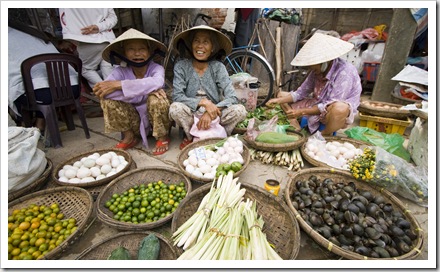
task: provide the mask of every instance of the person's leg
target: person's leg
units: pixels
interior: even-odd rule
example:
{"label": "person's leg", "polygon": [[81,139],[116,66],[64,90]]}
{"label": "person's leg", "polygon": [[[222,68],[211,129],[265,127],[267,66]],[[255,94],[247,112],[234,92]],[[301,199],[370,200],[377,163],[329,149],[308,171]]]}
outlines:
{"label": "person's leg", "polygon": [[152,129],[152,133],[153,137],[157,140],[156,146],[152,154],[158,155],[162,154],[168,150],[169,138],[169,132],[171,125],[169,117],[169,111],[170,105],[169,101],[164,99],[160,99],[154,95],[149,95],[147,101],[148,116]]}
{"label": "person's leg", "polygon": [[239,104],[235,105],[232,105],[222,110],[222,114],[221,116],[220,123],[225,129],[228,136],[231,135],[232,131],[239,122],[243,121],[246,117],[247,113],[246,109],[243,105]]}
{"label": "person's leg", "polygon": [[330,136],[334,132],[338,130],[347,126],[346,121],[350,113],[350,107],[348,103],[338,101],[331,104],[327,106],[327,113],[321,121],[325,126],[324,130],[321,131],[321,134],[325,136]]}
{"label": "person's leg", "polygon": [[105,133],[118,132],[123,132],[124,137],[120,143],[129,144],[140,137],[139,126],[140,128],[140,118],[138,113],[134,107],[130,104],[124,102],[112,100],[104,99],[101,102],[101,107],[103,110],[104,123],[104,127]]}
{"label": "person's leg", "polygon": [[104,81],[103,79],[97,70],[99,69],[102,59],[102,53],[104,49],[109,43],[94,44],[88,43],[84,43],[80,42],[77,48],[78,54],[83,63],[82,72],[83,77],[87,79],[91,88],[98,82]]}
{"label": "person's leg", "polygon": [[194,120],[193,113],[189,107],[182,103],[178,102],[174,102],[170,105],[169,114],[170,121],[175,121],[176,125],[183,128],[185,134],[185,138],[181,145],[180,144],[180,149],[192,142],[193,136],[190,134],[190,130],[194,122]]}

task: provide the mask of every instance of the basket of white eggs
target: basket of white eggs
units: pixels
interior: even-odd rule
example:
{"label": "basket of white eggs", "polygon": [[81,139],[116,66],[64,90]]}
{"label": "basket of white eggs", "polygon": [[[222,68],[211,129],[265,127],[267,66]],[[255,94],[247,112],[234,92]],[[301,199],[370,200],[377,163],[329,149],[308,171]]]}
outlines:
{"label": "basket of white eggs", "polygon": [[129,170],[133,162],[131,155],[126,151],[119,149],[103,149],[101,150],[96,150],[80,154],[58,165],[52,173],[52,178],[58,185],[62,185],[82,187],[93,187],[109,183],[112,180]]}
{"label": "basket of white eggs", "polygon": [[180,153],[178,157],[178,165],[181,171],[189,178],[194,181],[201,183],[208,183],[212,181],[221,174],[224,174],[230,171],[234,171],[234,177],[238,176],[245,170],[249,163],[250,159],[250,151],[236,135],[225,138],[213,138],[201,140],[187,145]]}
{"label": "basket of white eggs", "polygon": [[327,136],[322,138],[314,137],[309,137],[307,141],[301,146],[300,150],[302,155],[305,160],[314,166],[321,167],[327,167],[336,168],[342,170],[349,171],[348,162],[358,155],[363,154],[363,149],[368,146],[368,143],[350,138],[346,137],[332,136]]}

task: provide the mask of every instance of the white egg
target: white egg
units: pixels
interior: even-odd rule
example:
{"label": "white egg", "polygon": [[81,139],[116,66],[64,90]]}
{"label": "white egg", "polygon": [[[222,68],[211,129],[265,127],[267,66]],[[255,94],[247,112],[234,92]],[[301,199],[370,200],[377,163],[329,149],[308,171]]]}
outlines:
{"label": "white egg", "polygon": [[57,179],[61,182],[68,182],[69,181],[67,177],[63,176],[62,176]]}
{"label": "white egg", "polygon": [[220,157],[219,162],[222,163],[227,163],[229,160],[229,156],[228,154],[224,154]]}
{"label": "white egg", "polygon": [[336,146],[338,147],[343,146],[341,145],[343,144],[338,141],[332,141],[331,143]]}
{"label": "white egg", "polygon": [[80,161],[76,161],[73,165],[74,167],[78,167],[78,168],[82,166],[83,165],[83,161],[84,161],[88,158],[84,158]]}
{"label": "white egg", "polygon": [[331,143],[327,143],[326,146],[326,150],[331,152],[332,151],[336,149],[337,147]]}
{"label": "white egg", "polygon": [[118,156],[114,151],[111,151],[107,153],[109,154],[113,157],[117,157]]}
{"label": "white egg", "polygon": [[125,167],[127,164],[128,166],[128,162],[127,161],[123,161],[119,164],[122,165]]}
{"label": "white egg", "polygon": [[193,165],[192,164],[188,164],[185,168],[185,169],[188,173],[192,174],[195,169]]}
{"label": "white egg", "polygon": [[120,164],[120,162],[118,158],[117,157],[113,157],[111,161],[111,166],[114,168],[118,167]]}
{"label": "white egg", "polygon": [[198,162],[197,157],[195,155],[191,155],[188,159],[189,163],[190,164],[194,166],[197,166]]}
{"label": "white egg", "polygon": [[234,140],[231,140],[229,146],[233,148],[238,147],[236,146],[240,146],[238,144],[238,140],[234,139],[236,138],[230,138]]}
{"label": "white egg", "polygon": [[107,164],[103,164],[105,165],[102,165],[100,169],[102,174],[103,174],[107,175],[111,170],[112,172],[112,168],[111,165]]}
{"label": "white egg", "polygon": [[81,179],[81,183],[94,182],[95,180],[95,178],[93,177],[88,176],[90,177],[85,177]]}
{"label": "white egg", "polygon": [[226,151],[223,147],[219,147],[216,152],[217,153],[220,155],[224,155],[226,152]]}
{"label": "white egg", "polygon": [[310,150],[307,152],[306,153],[309,157],[314,158],[315,157],[315,153],[312,151]]}
{"label": "white egg", "polygon": [[236,153],[233,147],[229,147],[225,148],[227,154],[235,154]]}
{"label": "white egg", "polygon": [[197,166],[200,168],[206,165],[206,161],[203,159],[199,159],[197,163]]}
{"label": "white egg", "polygon": [[320,158],[322,158],[324,154],[324,152],[320,150],[316,152],[315,155]]}
{"label": "white egg", "polygon": [[101,156],[100,158],[105,158],[109,160],[112,158],[111,154],[108,152],[102,155]]}
{"label": "white egg", "polygon": [[65,169],[61,169],[60,171],[59,169],[58,175],[60,178],[65,176]]}
{"label": "white egg", "polygon": [[217,164],[218,164],[218,163],[217,159],[213,158],[209,158],[206,162],[208,165],[212,167],[213,166]]}
{"label": "white egg", "polygon": [[65,170],[65,177],[69,179],[69,180],[76,177],[77,173],[77,171],[72,168],[68,168],[70,169]]}
{"label": "white egg", "polygon": [[122,171],[125,167],[126,165],[121,164],[117,167],[116,167],[115,171],[118,172]]}
{"label": "white egg", "polygon": [[91,170],[89,168],[83,167],[81,168],[77,171],[76,177],[80,179],[84,179],[83,178],[91,176]]}
{"label": "white egg", "polygon": [[200,172],[204,174],[207,173],[211,172],[211,166],[206,164],[205,165],[199,168]]}
{"label": "white egg", "polygon": [[228,147],[229,149],[230,144],[227,140],[223,145],[223,148],[227,149]]}
{"label": "white egg", "polygon": [[235,153],[241,154],[242,152],[243,154],[243,146],[239,145],[235,146],[234,149]]}
{"label": "white egg", "polygon": [[81,163],[87,159],[87,157],[84,157],[80,159],[80,161]]}
{"label": "white egg", "polygon": [[343,156],[346,160],[351,159],[355,156],[354,150],[349,150],[343,154]]}
{"label": "white egg", "polygon": [[74,166],[67,164],[65,165],[64,165],[62,169],[66,170],[71,168]]}
{"label": "white egg", "polygon": [[195,150],[193,149],[188,152],[188,156],[196,155],[195,154]]}
{"label": "white egg", "polygon": [[353,144],[348,142],[344,142],[343,146],[344,144],[344,148],[345,147],[350,150],[352,150],[356,148]]}
{"label": "white egg", "polygon": [[109,177],[117,173],[113,170],[111,171],[105,175],[107,176],[105,177]]}
{"label": "white egg", "polygon": [[102,173],[101,172],[100,168],[99,168],[95,166],[91,168],[90,167],[91,175],[91,176],[96,178],[98,176]]}
{"label": "white egg", "polygon": [[189,160],[187,159],[186,158],[183,162],[183,164],[185,167],[189,164]]}
{"label": "white egg", "polygon": [[87,158],[83,163],[84,166],[88,168],[93,168],[91,167],[95,166],[96,162],[95,164],[95,159],[89,158]]}
{"label": "white egg", "polygon": [[340,153],[339,149],[336,149],[332,151],[331,150],[330,154],[337,158],[338,156],[339,158]]}
{"label": "white egg", "polygon": [[346,147],[342,146],[340,146],[339,149],[340,154],[346,154],[344,153],[348,151],[348,149]]}
{"label": "white egg", "polygon": [[193,175],[197,177],[203,177],[203,173],[197,169],[196,169],[192,172],[192,176]]}
{"label": "white egg", "polygon": [[338,162],[341,166],[346,164],[346,159],[342,157],[341,156],[338,160]]}
{"label": "white egg", "polygon": [[215,172],[214,174],[211,172],[207,173],[205,173],[204,172],[203,177],[209,179],[214,179],[215,177]]}
{"label": "white egg", "polygon": [[212,172],[215,176],[218,165],[216,165],[211,168],[211,174]]}
{"label": "white egg", "polygon": [[95,160],[96,164],[101,166],[110,164],[110,159],[106,157],[102,156],[99,158]]}
{"label": "white egg", "polygon": [[100,180],[104,178],[106,178],[106,176],[102,174],[98,176],[94,179],[96,180]]}
{"label": "white egg", "polygon": [[80,183],[81,179],[77,178],[72,178],[67,181],[70,183]]}
{"label": "white egg", "polygon": [[125,157],[120,155],[119,154],[118,158],[120,162],[126,161]]}

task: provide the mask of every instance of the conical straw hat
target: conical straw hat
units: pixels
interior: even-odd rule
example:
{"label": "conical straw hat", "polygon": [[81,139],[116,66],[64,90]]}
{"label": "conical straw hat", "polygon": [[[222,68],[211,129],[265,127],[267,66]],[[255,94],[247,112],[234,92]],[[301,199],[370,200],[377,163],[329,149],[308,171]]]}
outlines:
{"label": "conical straw hat", "polygon": [[[219,47],[218,50],[223,49],[227,56],[232,50],[232,43],[230,39],[224,34],[217,30],[211,27],[204,25],[199,25],[201,26],[196,26],[184,31],[180,33],[173,39],[172,44],[172,48],[176,50],[178,50],[177,46],[177,42],[181,39],[183,40],[188,48],[192,48],[189,39],[191,32],[199,30],[208,30],[214,32],[216,36]],[[216,53],[218,52],[213,52]]]}
{"label": "conical straw hat", "polygon": [[319,33],[315,33],[304,45],[298,53],[291,62],[291,66],[308,66],[312,65],[326,62],[337,58],[345,54],[351,50],[354,46],[353,44],[331,36],[325,34]]}
{"label": "conical straw hat", "polygon": [[[150,51],[150,55],[157,49],[159,49],[165,53],[167,52],[167,48],[164,44],[153,38],[135,29],[131,28],[120,35],[105,48],[102,54],[103,59],[110,63],[110,51],[114,51],[124,56],[125,54],[123,46],[123,41],[135,39],[141,39],[149,41]],[[121,59],[117,58],[115,60],[116,64],[120,64]]]}

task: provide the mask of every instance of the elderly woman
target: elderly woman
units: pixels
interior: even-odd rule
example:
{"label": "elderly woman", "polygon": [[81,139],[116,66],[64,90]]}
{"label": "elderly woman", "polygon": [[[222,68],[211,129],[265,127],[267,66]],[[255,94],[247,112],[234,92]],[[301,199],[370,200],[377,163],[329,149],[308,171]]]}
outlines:
{"label": "elderly woman", "polygon": [[294,127],[300,128],[297,118],[305,117],[307,119],[309,132],[313,134],[321,127],[321,134],[327,136],[352,123],[357,113],[357,109],[359,105],[362,88],[360,78],[356,69],[352,64],[345,61],[339,57],[347,53],[353,48],[353,44],[344,41],[334,37],[320,33],[316,33],[309,39],[291,62],[291,66],[306,66],[310,73],[302,84],[296,91],[286,92],[280,92],[277,97],[272,99],[267,102],[268,106],[276,104],[280,104]]}
{"label": "elderly woman", "polygon": [[174,67],[173,92],[173,103],[171,104],[169,113],[170,119],[175,121],[178,126],[182,127],[185,133],[185,137],[183,141],[180,145],[180,150],[193,141],[193,135],[189,132],[194,123],[194,115],[198,116],[200,120],[196,124],[198,130],[205,130],[209,129],[212,121],[219,117],[220,119],[220,125],[224,127],[227,135],[230,135],[236,124],[245,119],[247,113],[245,107],[239,103],[230,79],[225,67],[221,62],[216,60],[219,55],[231,53],[232,43],[225,35],[211,27],[205,26],[197,26],[182,32],[174,38],[172,45],[174,49],[179,50],[181,45],[186,50],[189,56],[177,62]]}
{"label": "elderly woman", "polygon": [[158,155],[165,153],[168,149],[169,140],[168,135],[170,127],[170,121],[168,117],[169,103],[166,94],[162,88],[164,84],[164,68],[153,61],[156,50],[167,51],[165,45],[145,34],[134,29],[129,29],[107,46],[103,52],[103,58],[113,64],[119,64],[108,77],[105,81],[97,83],[92,90],[101,100],[101,105],[104,114],[105,132],[123,132],[123,140],[116,145],[116,148],[128,149],[137,145],[141,136],[144,146],[148,147],[147,137],[150,131],[157,141],[153,154]]}

